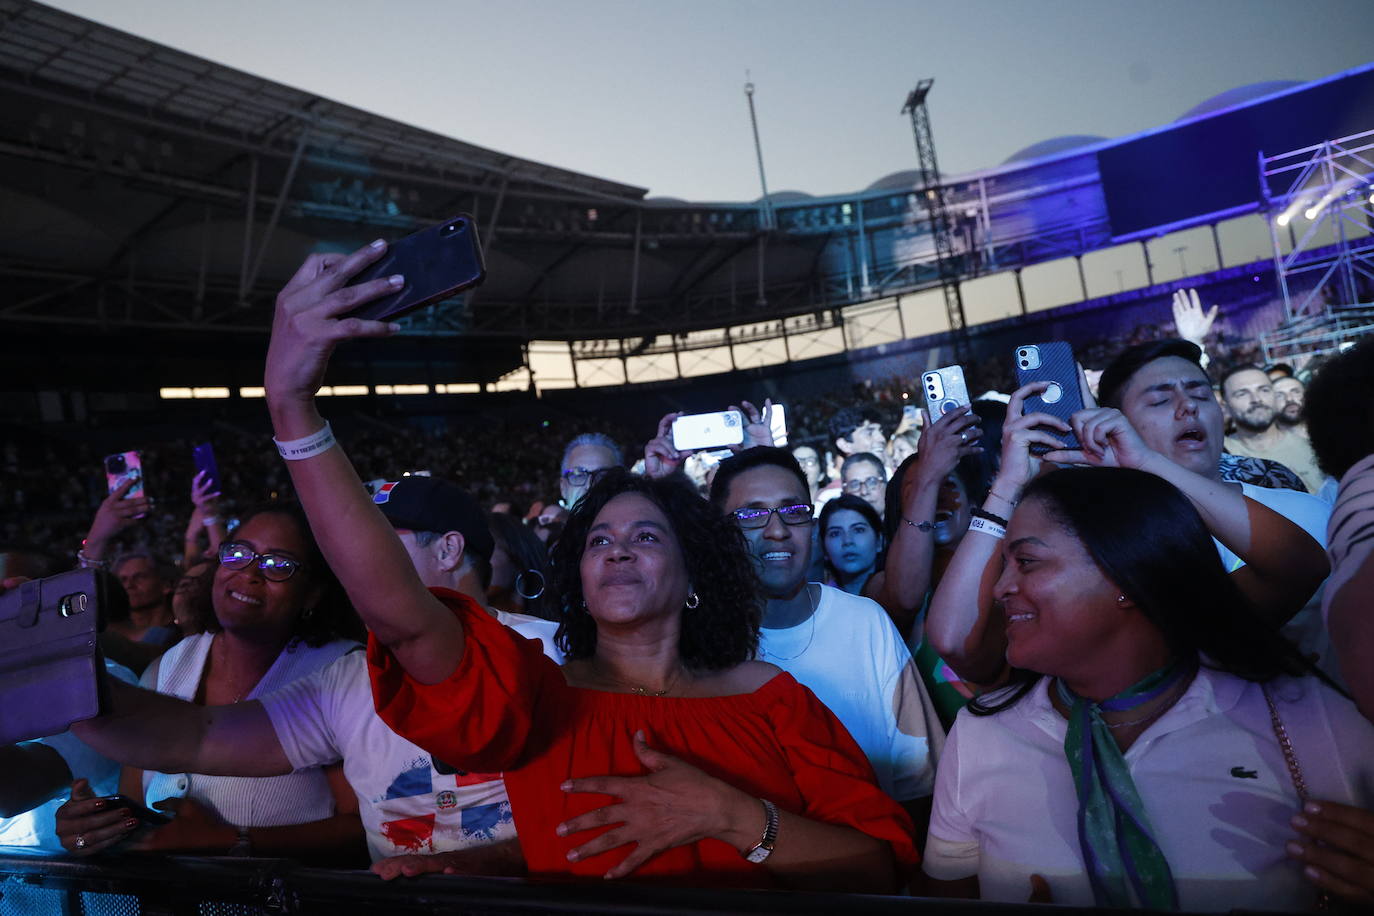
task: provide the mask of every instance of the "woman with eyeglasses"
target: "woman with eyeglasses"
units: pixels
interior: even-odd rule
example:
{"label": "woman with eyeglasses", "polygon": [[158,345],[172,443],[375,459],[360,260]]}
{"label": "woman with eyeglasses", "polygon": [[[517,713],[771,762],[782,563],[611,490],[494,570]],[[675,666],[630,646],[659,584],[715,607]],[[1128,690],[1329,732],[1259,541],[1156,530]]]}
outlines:
{"label": "woman with eyeglasses", "polygon": [[[225,705],[253,699],[325,666],[360,644],[339,634],[362,635],[358,622],[312,538],[307,521],[297,505],[273,504],[248,515],[227,542],[221,544],[209,591],[214,614],[205,632],[187,636],[144,671],[141,686],[205,705]],[[363,848],[363,833],[355,796],[336,767],[261,778],[156,773],[125,766],[120,782],[121,794],[174,816],[168,825],[149,830],[127,808],[107,804],[92,812],[90,789],[78,780],[70,801],[57,811],[57,832],[68,852],[83,856],[109,848],[225,854],[290,855],[331,863],[358,858]]]}
{"label": "woman with eyeglasses", "polygon": [[886,506],[887,472],[882,460],[876,455],[871,453],[858,453],[847,456],[841,466],[842,489],[844,494],[860,498],[870,505],[881,516],[885,512]]}
{"label": "woman with eyeglasses", "polygon": [[465,597],[426,590],[384,519],[365,497],[352,466],[316,409],[314,395],[334,345],[342,338],[391,334],[390,324],[338,318],[351,307],[395,289],[396,278],[343,286],[385,249],[378,243],[346,257],[312,255],[279,297],[264,381],[276,436],[322,548],[371,631],[368,651],[377,711],[392,729],[452,765],[481,772],[502,770],[529,873],[554,878],[617,878],[721,886],[802,886],[890,893],[916,859],[909,818],[877,787],[870,765],[837,719],[789,675],[754,659],[762,607],[756,576],[738,527],[679,480],[642,478],[620,469],[607,470],[576,503],[553,555],[553,578],[562,602],[559,636],[569,660],[560,668]]}

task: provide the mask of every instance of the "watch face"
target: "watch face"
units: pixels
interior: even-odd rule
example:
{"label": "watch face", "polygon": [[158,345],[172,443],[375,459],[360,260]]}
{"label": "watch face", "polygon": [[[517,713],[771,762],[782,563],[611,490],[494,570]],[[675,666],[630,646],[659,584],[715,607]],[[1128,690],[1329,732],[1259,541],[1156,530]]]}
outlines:
{"label": "watch face", "polygon": [[771,853],[772,849],[762,846],[758,846],[748,852],[746,856],[747,861],[757,864],[766,860]]}

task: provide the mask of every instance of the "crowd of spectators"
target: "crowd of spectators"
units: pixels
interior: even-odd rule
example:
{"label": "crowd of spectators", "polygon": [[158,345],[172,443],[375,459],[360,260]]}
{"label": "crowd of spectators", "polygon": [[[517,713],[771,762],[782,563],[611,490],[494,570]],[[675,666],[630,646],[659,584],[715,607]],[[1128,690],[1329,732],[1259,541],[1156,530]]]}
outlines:
{"label": "crowd of spectators", "polygon": [[[1077,347],[1080,408],[1057,415],[1057,380],[1018,384],[1007,354],[980,353],[962,366],[971,402],[927,411],[916,379],[897,374],[787,401],[788,441],[775,440],[769,403],[740,400],[742,442],[729,451],[680,451],[670,412],[654,426],[484,415],[388,430],[382,421],[335,433],[314,397],[338,336],[386,336],[375,323],[336,328],[340,278],[378,255],[313,255],[284,291],[265,372],[275,439],[222,424],[209,436],[218,462],[217,495],[192,463],[193,439],[131,433],[145,492],[111,491],[102,454],[40,435],[10,434],[1,446],[5,553],[109,570],[121,582],[129,611],[103,636],[112,702],[106,713],[39,747],[0,747],[0,771],[52,774],[0,837],[81,856],[172,851],[289,856],[356,866],[365,854],[382,878],[442,872],[913,894],[1154,909],[1325,907],[1331,897],[1374,902],[1374,630],[1368,624],[1374,542],[1374,341],[1298,365],[1260,363],[1254,343],[1227,339],[1193,291],[1179,290],[1171,322]],[[126,806],[115,789],[175,816],[168,825]]]}

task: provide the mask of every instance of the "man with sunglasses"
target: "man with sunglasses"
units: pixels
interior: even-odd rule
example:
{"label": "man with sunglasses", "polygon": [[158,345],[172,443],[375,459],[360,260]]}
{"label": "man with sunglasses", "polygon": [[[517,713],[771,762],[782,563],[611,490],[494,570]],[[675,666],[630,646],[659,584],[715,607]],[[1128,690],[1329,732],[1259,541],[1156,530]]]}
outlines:
{"label": "man with sunglasses", "polygon": [[935,764],[945,736],[906,646],[887,614],[874,601],[806,580],[811,561],[814,513],[805,476],[793,455],[784,448],[755,447],[721,462],[711,487],[711,502],[735,518],[748,542],[767,601],[760,633],[759,659],[778,665],[815,693],[841,720],[872,763],[880,786],[912,812],[922,837],[934,783]]}

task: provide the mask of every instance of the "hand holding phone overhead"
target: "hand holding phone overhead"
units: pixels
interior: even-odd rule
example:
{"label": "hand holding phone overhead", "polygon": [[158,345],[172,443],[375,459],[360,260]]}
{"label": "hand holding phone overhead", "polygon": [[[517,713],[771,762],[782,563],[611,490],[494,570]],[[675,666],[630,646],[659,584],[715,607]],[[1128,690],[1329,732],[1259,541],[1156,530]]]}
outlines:
{"label": "hand holding phone overhead", "polygon": [[399,275],[405,278],[402,288],[346,312],[343,316],[375,320],[392,320],[481,284],[485,278],[485,269],[474,220],[464,213],[389,244],[384,256],[358,273],[349,284],[354,286],[388,276]]}

